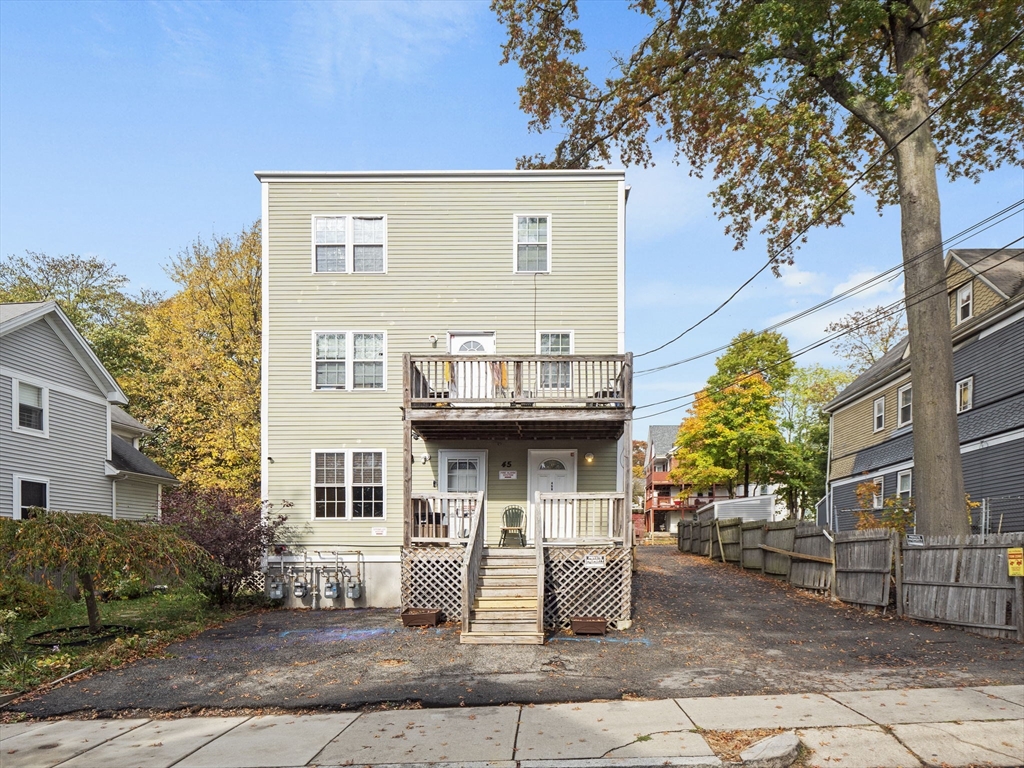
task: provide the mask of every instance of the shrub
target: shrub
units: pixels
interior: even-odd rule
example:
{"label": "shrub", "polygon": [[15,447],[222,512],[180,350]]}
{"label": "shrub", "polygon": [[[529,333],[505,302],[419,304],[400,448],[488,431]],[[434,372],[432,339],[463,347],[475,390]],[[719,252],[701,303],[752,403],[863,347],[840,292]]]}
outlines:
{"label": "shrub", "polygon": [[7,609],[16,610],[23,618],[36,619],[47,615],[59,605],[66,602],[70,602],[70,598],[65,594],[44,584],[37,583],[19,575],[5,575],[0,582],[0,607]]}
{"label": "shrub", "polygon": [[259,570],[264,553],[280,539],[287,518],[272,512],[255,499],[235,494],[223,489],[184,485],[164,493],[162,501],[162,522],[173,526],[192,541],[204,549],[220,567],[219,573],[206,580],[203,589],[221,604],[232,602],[243,583]]}

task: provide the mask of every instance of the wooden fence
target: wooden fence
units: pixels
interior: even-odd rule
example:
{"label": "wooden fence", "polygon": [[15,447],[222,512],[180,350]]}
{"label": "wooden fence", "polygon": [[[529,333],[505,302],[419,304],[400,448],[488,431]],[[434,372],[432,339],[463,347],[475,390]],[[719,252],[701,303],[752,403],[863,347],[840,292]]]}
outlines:
{"label": "wooden fence", "polygon": [[796,587],[830,592],[834,598],[851,604],[888,608],[892,584],[895,579],[897,615],[913,619],[956,626],[989,636],[1024,640],[1024,578],[1008,575],[1008,548],[1024,547],[1023,533],[977,535],[961,538],[931,537],[909,544],[885,528],[832,534],[827,528],[794,521],[765,522],[721,519],[682,520],[678,528],[678,550],[701,555],[784,580]]}
{"label": "wooden fence", "polygon": [[926,537],[922,546],[908,545],[905,540],[901,547],[902,563],[897,560],[896,576],[899,614],[909,618],[969,628],[973,631],[987,636],[1013,638],[1024,641],[1024,578],[1008,576],[1007,548],[1024,546],[1024,533],[979,535],[964,537]]}

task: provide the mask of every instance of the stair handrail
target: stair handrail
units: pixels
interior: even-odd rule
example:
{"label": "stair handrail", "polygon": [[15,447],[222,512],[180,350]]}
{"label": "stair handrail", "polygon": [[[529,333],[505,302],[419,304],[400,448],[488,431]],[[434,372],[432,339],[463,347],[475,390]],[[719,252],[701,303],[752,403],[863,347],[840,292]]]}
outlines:
{"label": "stair handrail", "polygon": [[466,541],[466,549],[463,562],[462,573],[462,631],[466,633],[470,632],[470,617],[473,603],[476,595],[481,561],[484,547],[483,537],[484,527],[481,523],[484,512],[484,491],[478,491],[476,498],[476,503],[470,530],[469,537]]}
{"label": "stair handrail", "polygon": [[537,577],[537,622],[536,627],[539,634],[543,635],[544,631],[545,578],[544,537],[543,522],[544,518],[540,491],[535,493],[535,499],[533,507],[534,516],[533,527]]}

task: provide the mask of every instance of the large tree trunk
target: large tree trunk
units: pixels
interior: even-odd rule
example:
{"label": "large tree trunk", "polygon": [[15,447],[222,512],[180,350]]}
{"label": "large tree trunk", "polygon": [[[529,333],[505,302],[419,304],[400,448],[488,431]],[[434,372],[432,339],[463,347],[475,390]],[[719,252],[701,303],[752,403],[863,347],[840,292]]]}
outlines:
{"label": "large tree trunk", "polygon": [[918,532],[928,535],[969,535],[966,509],[955,400],[949,305],[947,299],[936,166],[936,148],[930,132],[928,71],[921,62],[928,46],[922,22],[930,13],[927,2],[922,4],[920,21],[909,15],[901,19],[894,33],[896,67],[904,76],[903,88],[912,98],[896,119],[897,136],[907,138],[894,150],[901,215],[901,232],[911,361],[914,480]]}

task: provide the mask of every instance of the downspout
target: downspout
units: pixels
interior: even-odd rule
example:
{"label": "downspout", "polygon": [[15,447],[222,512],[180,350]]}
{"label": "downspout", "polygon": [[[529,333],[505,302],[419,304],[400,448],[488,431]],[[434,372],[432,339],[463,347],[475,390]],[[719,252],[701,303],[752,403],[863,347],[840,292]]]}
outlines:
{"label": "downspout", "polygon": [[[833,445],[833,436],[834,414],[829,413],[829,434],[828,445],[826,455],[826,525],[832,527],[832,497],[831,493],[832,489],[831,484],[831,453]],[[820,525],[822,521],[815,521]]]}

